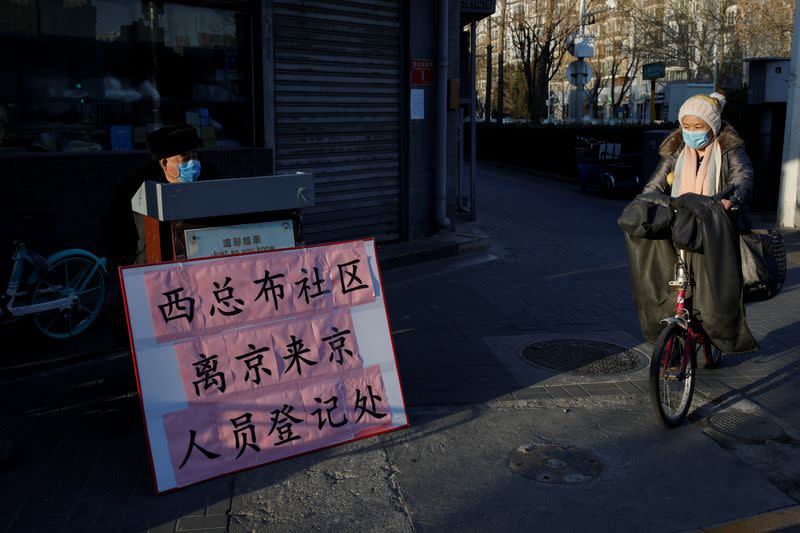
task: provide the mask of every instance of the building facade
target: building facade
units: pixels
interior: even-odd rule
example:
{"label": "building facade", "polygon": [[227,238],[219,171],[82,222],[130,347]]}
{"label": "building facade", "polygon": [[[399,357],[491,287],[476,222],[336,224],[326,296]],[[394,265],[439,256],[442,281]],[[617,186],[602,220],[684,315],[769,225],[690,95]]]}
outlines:
{"label": "building facade", "polygon": [[[459,157],[463,156],[459,106],[439,97],[458,92],[469,48],[464,49],[463,27],[494,10],[494,0],[344,0],[340,2],[297,0],[9,0],[0,5],[0,163],[7,189],[16,200],[3,214],[3,250],[14,239],[22,239],[43,253],[76,246],[104,254],[103,224],[111,197],[124,178],[147,161],[146,134],[164,124],[185,123],[195,126],[204,142],[202,157],[216,166],[221,177],[252,176],[301,171],[315,174],[316,205],[303,213],[305,243],[373,236],[382,242],[418,238],[443,229],[442,218],[453,220],[458,209]],[[443,179],[445,218],[436,212],[436,190]],[[438,109],[444,109],[444,123],[437,123]],[[437,36],[447,34],[445,50]],[[435,163],[443,153],[445,168]]]}

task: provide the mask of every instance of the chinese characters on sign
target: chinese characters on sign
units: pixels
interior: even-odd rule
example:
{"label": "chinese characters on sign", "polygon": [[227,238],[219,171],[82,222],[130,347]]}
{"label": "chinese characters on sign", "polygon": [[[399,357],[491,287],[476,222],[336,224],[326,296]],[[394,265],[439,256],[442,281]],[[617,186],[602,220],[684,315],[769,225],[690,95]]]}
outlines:
{"label": "chinese characters on sign", "polygon": [[365,252],[352,245],[311,248],[304,251],[292,250],[274,254],[233,257],[219,260],[211,266],[199,265],[178,266],[173,269],[157,270],[145,274],[149,300],[151,304],[156,339],[160,342],[195,336],[211,331],[298,315],[371,302],[375,297]]}
{"label": "chinese characters on sign", "polygon": [[[406,421],[382,295],[374,270],[374,243],[355,242],[190,262],[123,269],[126,308],[132,321],[135,356],[158,490],[184,486],[224,474],[404,426]],[[137,279],[144,288],[133,296],[128,286]]]}

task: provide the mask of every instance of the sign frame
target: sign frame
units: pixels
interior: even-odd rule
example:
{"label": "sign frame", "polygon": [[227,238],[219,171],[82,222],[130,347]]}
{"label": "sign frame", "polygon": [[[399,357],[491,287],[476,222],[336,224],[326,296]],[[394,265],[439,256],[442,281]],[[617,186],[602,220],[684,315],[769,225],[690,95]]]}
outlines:
{"label": "sign frame", "polygon": [[[288,249],[221,256],[211,258],[207,257],[149,265],[134,265],[119,268],[120,280],[136,380],[146,439],[148,444],[148,452],[155,494],[166,494],[194,484],[253,469],[284,460],[406,428],[410,425],[406,401],[399,370],[396,347],[391,333],[392,329],[388,313],[383,282],[377,255],[377,247],[374,238],[369,238],[294,247]],[[174,486],[160,486],[153,448],[154,436],[153,432],[163,428],[152,428],[148,421],[153,422],[148,415],[143,394],[142,371],[139,363],[140,355],[137,350],[131,316],[128,290],[130,286],[126,288],[126,271],[140,269],[143,277],[145,271],[197,263],[210,262],[228,258],[237,258],[334,246],[347,244],[363,244],[368,261],[369,270],[374,286],[375,300],[363,305],[370,307],[370,320],[385,320],[386,346],[391,349],[391,357],[380,363],[383,372],[390,367],[391,381],[386,381],[386,375],[382,376],[387,396],[387,406],[392,412],[391,424],[379,425],[367,431],[354,432],[351,439],[341,440],[304,451],[300,451],[275,459],[267,459],[260,463],[247,465],[201,479],[179,484],[173,479]],[[364,360],[364,371],[374,370],[375,361],[370,361],[370,368]],[[355,321],[357,306],[349,308]],[[158,458],[160,464],[170,459],[162,456]],[[138,321],[144,320],[140,315]],[[137,287],[133,286],[134,294]]]}

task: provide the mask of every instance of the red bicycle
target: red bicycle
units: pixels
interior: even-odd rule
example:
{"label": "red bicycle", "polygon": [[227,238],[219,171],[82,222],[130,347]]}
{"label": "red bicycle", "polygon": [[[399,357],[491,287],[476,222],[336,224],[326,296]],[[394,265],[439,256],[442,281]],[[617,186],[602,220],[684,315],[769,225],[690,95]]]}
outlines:
{"label": "red bicycle", "polygon": [[685,250],[679,250],[675,279],[668,284],[677,289],[675,316],[661,320],[661,324],[666,325],[655,344],[650,363],[649,373],[650,395],[651,401],[662,422],[669,427],[674,427],[680,424],[686,416],[690,407],[695,385],[698,352],[702,349],[706,368],[713,368],[719,365],[722,354],[720,350],[714,346],[699,322],[693,318],[691,306],[686,304],[686,290],[695,285]]}

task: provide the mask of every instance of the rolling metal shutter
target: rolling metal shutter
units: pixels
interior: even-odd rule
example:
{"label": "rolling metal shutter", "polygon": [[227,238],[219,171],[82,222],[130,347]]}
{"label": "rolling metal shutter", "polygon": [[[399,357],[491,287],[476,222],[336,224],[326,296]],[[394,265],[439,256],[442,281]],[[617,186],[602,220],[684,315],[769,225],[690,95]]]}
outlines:
{"label": "rolling metal shutter", "polygon": [[273,0],[273,25],[276,172],[306,171],[315,173],[316,206],[304,211],[305,242],[312,243],[369,236],[385,241],[399,238],[400,230],[400,2],[395,0],[356,0],[334,1]]}

